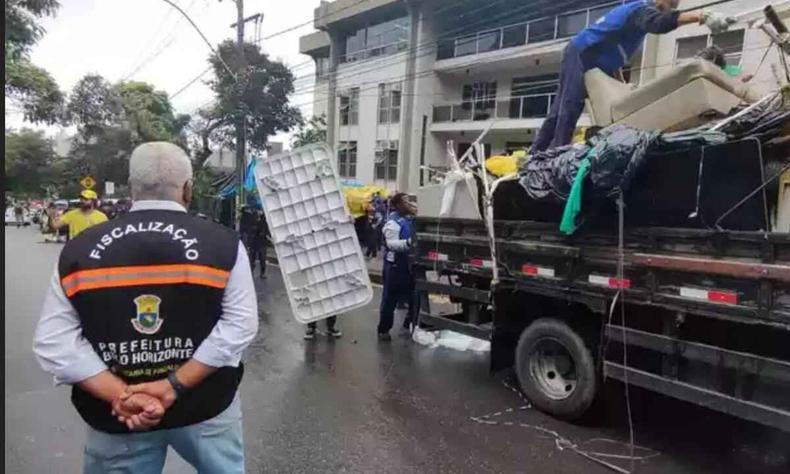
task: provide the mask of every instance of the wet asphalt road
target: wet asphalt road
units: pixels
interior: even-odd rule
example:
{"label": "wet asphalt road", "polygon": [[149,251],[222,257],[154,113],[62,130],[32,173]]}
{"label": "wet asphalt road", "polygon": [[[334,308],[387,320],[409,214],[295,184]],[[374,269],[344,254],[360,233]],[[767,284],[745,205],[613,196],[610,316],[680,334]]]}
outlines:
{"label": "wet asphalt road", "polygon": [[[594,420],[582,426],[560,422],[531,409],[518,410],[524,402],[504,384],[513,383],[511,374],[488,375],[488,355],[424,348],[403,337],[382,345],[375,341],[376,305],[339,318],[344,337],[334,342],[321,335],[313,342],[302,341],[303,327],[291,317],[277,267],[269,267],[270,279],[258,282],[261,322],[259,335],[246,354],[246,371],[242,386],[247,472],[369,472],[386,473],[431,472],[452,473],[511,472],[554,473],[600,473],[613,472],[568,449],[550,431],[588,451],[616,454],[628,453],[624,445],[599,439],[628,440],[621,384],[608,384],[603,405]],[[42,295],[61,247],[55,244],[38,244],[39,236],[31,229],[6,228],[5,269],[6,471],[10,473],[79,473],[85,427],[68,401],[68,388],[55,387],[34,361],[30,347]],[[650,458],[635,463],[637,473],[790,473],[790,435],[639,390],[632,390],[636,443],[650,449],[636,453]],[[193,472],[173,452],[164,472]],[[604,458],[628,469],[628,463],[612,456]],[[476,416],[487,423],[474,422]]]}

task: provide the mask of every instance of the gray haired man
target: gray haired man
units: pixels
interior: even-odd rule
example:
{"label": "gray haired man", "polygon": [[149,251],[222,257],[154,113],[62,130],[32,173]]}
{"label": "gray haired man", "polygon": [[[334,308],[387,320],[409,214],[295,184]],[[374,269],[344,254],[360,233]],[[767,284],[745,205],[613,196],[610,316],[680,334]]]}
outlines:
{"label": "gray haired man", "polygon": [[201,473],[238,473],[244,471],[240,402],[237,390],[242,377],[241,353],[258,332],[257,305],[247,253],[234,231],[185,213],[192,196],[192,167],[184,151],[170,143],[152,142],[137,147],[130,158],[130,183],[135,205],[117,219],[87,229],[64,247],[48,290],[34,340],[34,351],[42,367],[55,376],[56,383],[73,385],[72,403],[89,426],[84,462],[84,473],[127,472],[148,473],[161,472],[169,445]]}

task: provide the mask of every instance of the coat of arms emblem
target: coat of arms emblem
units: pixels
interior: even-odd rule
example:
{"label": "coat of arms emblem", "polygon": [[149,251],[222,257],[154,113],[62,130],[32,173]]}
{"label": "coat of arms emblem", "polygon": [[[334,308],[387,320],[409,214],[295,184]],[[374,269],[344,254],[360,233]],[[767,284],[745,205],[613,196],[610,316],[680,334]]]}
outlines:
{"label": "coat of arms emblem", "polygon": [[154,295],[142,295],[134,299],[137,315],[131,322],[133,326],[138,332],[149,335],[158,332],[164,320],[159,316],[159,307],[161,302],[160,298]]}

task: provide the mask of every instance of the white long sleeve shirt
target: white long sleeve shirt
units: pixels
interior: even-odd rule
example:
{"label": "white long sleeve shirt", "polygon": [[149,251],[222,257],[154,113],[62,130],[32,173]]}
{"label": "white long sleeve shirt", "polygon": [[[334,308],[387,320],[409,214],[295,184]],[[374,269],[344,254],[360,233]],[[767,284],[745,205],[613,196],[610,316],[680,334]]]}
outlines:
{"label": "white long sleeve shirt", "polygon": [[400,236],[401,227],[395,219],[391,219],[387,221],[382,230],[386,245],[385,260],[389,262],[395,262],[395,253],[405,253],[409,251],[411,244],[410,239],[401,239]]}
{"label": "white long sleeve shirt", "polygon": [[[56,384],[74,384],[109,369],[83,335],[77,312],[63,291],[56,265],[46,293],[40,319],[34,335],[33,350],[41,367],[54,376]],[[219,320],[208,336],[198,347],[192,356],[196,360],[211,367],[238,366],[241,360],[241,353],[251,342],[257,333],[258,325],[257,300],[248,255],[244,247],[240,242],[236,261],[230,273],[222,300],[222,311]],[[155,209],[187,212],[180,204],[169,201],[139,201],[134,203],[130,212]]]}

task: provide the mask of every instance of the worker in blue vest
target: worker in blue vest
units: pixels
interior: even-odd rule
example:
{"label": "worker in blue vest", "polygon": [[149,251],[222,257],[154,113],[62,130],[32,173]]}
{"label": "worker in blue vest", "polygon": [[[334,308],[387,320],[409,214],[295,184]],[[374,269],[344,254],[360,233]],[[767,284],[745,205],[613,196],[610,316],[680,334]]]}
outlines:
{"label": "worker in blue vest", "polygon": [[409,330],[411,324],[415,319],[414,311],[416,307],[411,300],[414,290],[414,277],[411,270],[409,256],[412,246],[413,235],[411,217],[416,214],[416,207],[408,201],[406,193],[397,193],[390,199],[390,206],[391,212],[383,229],[384,242],[385,246],[383,274],[383,291],[380,309],[380,319],[378,327],[378,337],[380,341],[391,341],[390,331],[393,325],[395,308],[399,302],[406,302],[409,308],[407,317],[403,324],[404,330]]}
{"label": "worker in blue vest", "polygon": [[564,51],[560,69],[558,93],[531,149],[532,153],[570,144],[578,120],[584,108],[584,101],[587,95],[584,80],[584,72],[597,67],[614,78],[627,65],[632,55],[638,51],[648,33],[663,34],[673,31],[680,26],[692,24],[704,24],[715,34],[726,31],[736,20],[730,17],[706,10],[682,13],[676,10],[680,0],[626,0],[624,4],[616,7],[572,38]]}

